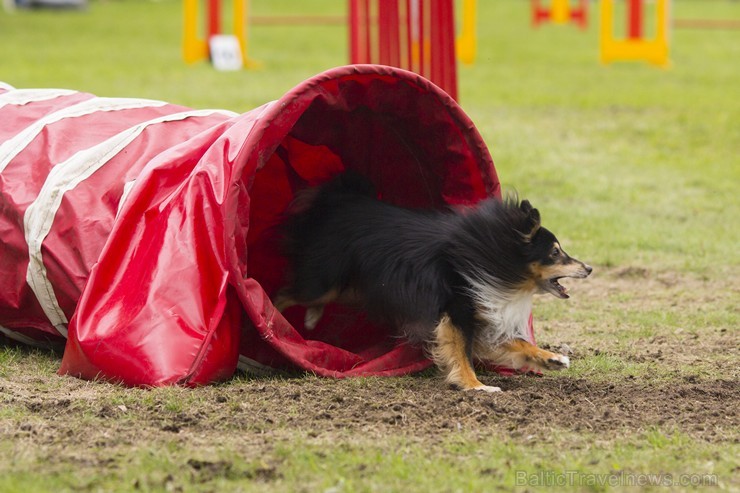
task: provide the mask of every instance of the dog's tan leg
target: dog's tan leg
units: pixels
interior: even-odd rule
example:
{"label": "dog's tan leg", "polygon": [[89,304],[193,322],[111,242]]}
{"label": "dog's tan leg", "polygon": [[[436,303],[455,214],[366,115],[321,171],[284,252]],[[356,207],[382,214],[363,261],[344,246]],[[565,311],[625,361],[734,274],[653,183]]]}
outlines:
{"label": "dog's tan leg", "polygon": [[454,326],[448,316],[443,316],[435,330],[435,346],[432,352],[433,359],[440,368],[447,373],[446,380],[451,384],[463,390],[476,390],[490,392],[502,391],[499,387],[487,386],[481,383],[478,379],[467,355],[465,339],[461,331]]}
{"label": "dog's tan leg", "polygon": [[570,367],[569,357],[541,349],[526,341],[521,339],[516,339],[503,344],[491,352],[490,356],[485,358],[496,364],[516,369],[529,368],[543,370],[558,370]]}
{"label": "dog's tan leg", "polygon": [[335,290],[331,290],[317,299],[309,302],[299,302],[282,292],[277,295],[273,303],[276,309],[281,313],[285,310],[293,306],[298,305],[305,306],[307,309],[304,320],[304,328],[308,330],[313,330],[320,320],[323,315],[324,307],[326,304],[337,300],[339,293]]}
{"label": "dog's tan leg", "polygon": [[280,292],[273,301],[273,305],[277,311],[282,312],[287,309],[298,304],[294,299],[281,292]]}

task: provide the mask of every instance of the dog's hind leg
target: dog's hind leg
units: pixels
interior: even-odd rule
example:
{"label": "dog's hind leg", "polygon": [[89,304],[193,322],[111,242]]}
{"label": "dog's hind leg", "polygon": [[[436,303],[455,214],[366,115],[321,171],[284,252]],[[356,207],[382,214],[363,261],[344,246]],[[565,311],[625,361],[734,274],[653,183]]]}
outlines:
{"label": "dog's hind leg", "polygon": [[308,307],[304,318],[304,327],[308,330],[313,330],[321,319],[323,315],[325,305],[317,305]]}
{"label": "dog's hind leg", "polygon": [[273,303],[276,309],[281,312],[293,306],[298,305],[306,307],[306,313],[304,319],[304,328],[308,330],[313,330],[323,316],[324,308],[326,304],[334,301],[338,298],[338,294],[336,290],[331,290],[318,298],[310,301],[299,301],[294,298],[283,291],[278,294]]}
{"label": "dog's hind leg", "polygon": [[475,390],[489,392],[498,392],[502,390],[498,387],[486,386],[478,380],[467,353],[465,337],[461,331],[453,325],[449,317],[444,315],[435,329],[435,346],[432,351],[432,356],[436,364],[447,373],[447,382],[463,390]]}
{"label": "dog's hind leg", "polygon": [[278,293],[278,294],[272,302],[275,309],[282,313],[287,309],[298,304],[298,302],[283,291]]}
{"label": "dog's hind leg", "polygon": [[491,353],[486,359],[498,365],[507,366],[514,369],[531,368],[542,370],[558,370],[568,368],[570,365],[569,357],[541,349],[522,339],[515,339],[507,342],[495,349]]}

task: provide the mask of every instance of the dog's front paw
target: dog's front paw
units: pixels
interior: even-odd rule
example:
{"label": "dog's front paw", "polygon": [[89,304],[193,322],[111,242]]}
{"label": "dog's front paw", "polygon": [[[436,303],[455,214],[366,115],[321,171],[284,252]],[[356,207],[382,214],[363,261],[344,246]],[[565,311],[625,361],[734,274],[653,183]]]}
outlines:
{"label": "dog's front paw", "polygon": [[554,354],[546,360],[546,369],[551,370],[560,370],[565,369],[570,367],[570,361],[568,357],[563,355],[558,354]]}
{"label": "dog's front paw", "polygon": [[464,390],[469,391],[479,391],[491,393],[500,392],[502,391],[501,388],[493,386],[481,385],[480,386],[468,388]]}

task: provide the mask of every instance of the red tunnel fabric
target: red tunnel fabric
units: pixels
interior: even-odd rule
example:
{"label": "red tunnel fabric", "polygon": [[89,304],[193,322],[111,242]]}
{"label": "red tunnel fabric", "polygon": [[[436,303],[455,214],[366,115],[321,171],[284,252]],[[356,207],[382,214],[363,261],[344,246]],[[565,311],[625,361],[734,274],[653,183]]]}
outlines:
{"label": "red tunnel fabric", "polygon": [[0,83],[0,333],[26,343],[66,344],[60,372],[86,378],[104,378],[130,385],[205,384],[230,377],[238,366],[252,371],[305,370],[324,376],[399,375],[422,370],[431,364],[421,349],[394,335],[390,328],[371,324],[357,311],[330,305],[316,330],[303,330],[303,309],[296,307],[280,315],[269,300],[285,281],[286,261],[280,254],[278,227],[297,191],[326,181],[344,169],[354,169],[372,180],[383,199],[403,206],[432,207],[472,204],[488,196],[500,196],[500,186],[489,151],[470,119],[448,95],[422,77],[400,69],[374,65],[355,65],[331,69],[299,84],[280,99],[240,115],[220,110],[193,110],[157,101],[98,97],[80,92],[52,89],[17,90]]}

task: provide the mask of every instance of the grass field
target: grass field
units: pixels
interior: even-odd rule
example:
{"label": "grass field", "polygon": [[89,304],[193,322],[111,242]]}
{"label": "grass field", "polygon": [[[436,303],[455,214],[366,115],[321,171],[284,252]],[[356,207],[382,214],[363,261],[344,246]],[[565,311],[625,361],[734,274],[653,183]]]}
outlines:
{"label": "grass field", "polygon": [[[740,317],[740,30],[674,29],[670,70],[639,64],[599,65],[595,21],[586,32],[565,25],[530,29],[527,2],[520,0],[479,1],[479,42],[477,63],[459,68],[460,101],[488,143],[503,185],[532,200],[568,251],[597,268],[589,280],[570,283],[572,298],[565,302],[540,296],[535,303],[536,330],[540,344],[572,352],[572,369],[540,378],[483,375],[482,380],[506,390],[498,395],[476,395],[447,389],[437,372],[392,379],[325,380],[310,376],[290,379],[237,377],[225,384],[197,389],[132,389],[56,376],[60,356],[13,346],[0,346],[0,492],[51,491],[521,491],[549,489],[656,491],[740,491],[738,324]],[[262,63],[259,70],[217,74],[207,63],[185,66],[180,55],[180,1],[92,1],[87,11],[23,11],[0,14],[0,79],[17,87],[66,87],[101,95],[156,98],[199,108],[214,107],[243,112],[277,97],[307,77],[347,61],[345,26],[252,26],[250,55]],[[344,0],[251,0],[254,15],[343,14]],[[725,0],[675,0],[674,18],[740,19],[740,2]]]}

